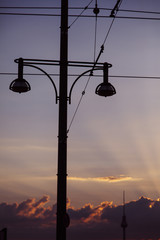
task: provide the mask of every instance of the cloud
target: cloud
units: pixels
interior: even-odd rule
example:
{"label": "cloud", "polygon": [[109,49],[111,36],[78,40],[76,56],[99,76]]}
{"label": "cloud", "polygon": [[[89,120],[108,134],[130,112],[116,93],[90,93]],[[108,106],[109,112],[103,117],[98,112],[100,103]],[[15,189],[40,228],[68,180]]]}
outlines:
{"label": "cloud", "polygon": [[46,209],[44,206],[48,201],[49,200],[49,196],[44,196],[38,201],[37,201],[34,199],[29,199],[25,201],[20,204],[19,205],[17,209],[17,214],[23,216],[32,216],[36,217],[38,216],[42,216]]}
{"label": "cloud", "polygon": [[68,180],[77,181],[87,181],[102,182],[115,182],[130,181],[138,181],[142,179],[140,178],[135,178],[128,176],[120,175],[118,176],[112,176],[102,177],[88,178],[72,177],[68,177]]}
{"label": "cloud", "polygon": [[[18,204],[18,203],[9,204],[5,203],[0,203],[0,224],[8,228],[8,239],[13,240],[26,240],[30,239],[39,240],[43,239],[48,240],[55,240],[56,218],[56,204],[49,206],[49,196],[44,196],[38,200],[31,198]],[[117,240],[122,239],[122,234],[121,223],[123,211],[123,206],[121,205],[117,206],[110,202],[105,201],[97,206],[94,206],[89,203],[78,209],[71,206],[68,200],[68,211],[71,221],[70,227],[67,230],[68,239],[73,240],[75,239],[80,240],[82,239],[87,240]],[[128,226],[126,230],[126,235],[128,240],[156,239],[160,238],[159,224],[160,220],[160,199],[154,200],[144,197],[142,197],[137,200],[126,203],[125,207]]]}
{"label": "cloud", "polygon": [[[125,181],[129,182],[134,181],[140,181],[143,179],[141,178],[137,178],[129,176],[121,175],[117,176],[113,176],[97,177],[73,177],[69,176],[68,175],[67,180],[72,181],[90,182],[94,182],[105,183],[103,182],[113,183]],[[56,177],[52,176],[32,176],[29,178],[33,180],[32,181],[36,179],[37,180],[56,180]]]}

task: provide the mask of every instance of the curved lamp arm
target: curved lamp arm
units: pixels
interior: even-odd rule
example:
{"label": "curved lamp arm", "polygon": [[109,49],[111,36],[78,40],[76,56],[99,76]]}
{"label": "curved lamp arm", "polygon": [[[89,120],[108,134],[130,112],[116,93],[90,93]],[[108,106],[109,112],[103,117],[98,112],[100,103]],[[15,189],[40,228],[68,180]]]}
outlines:
{"label": "curved lamp arm", "polygon": [[71,96],[73,88],[76,83],[81,77],[87,73],[91,72],[90,73],[91,76],[94,70],[101,70],[104,68],[102,67],[99,67],[95,68],[93,70],[93,68],[84,72],[76,78],[76,79],[73,83],[70,89],[69,95],[68,99],[69,97],[69,104],[71,104]]}
{"label": "curved lamp arm", "polygon": [[23,63],[25,64],[22,65],[27,66],[38,69],[39,70],[45,74],[50,80],[54,88],[56,97],[56,105],[58,100],[59,99],[56,86],[53,80],[47,72],[42,69],[38,67],[33,65]]}
{"label": "curved lamp arm", "polygon": [[[103,83],[99,84],[96,89],[96,94],[100,95],[101,96],[111,96],[115,94],[116,92],[115,88],[108,82],[108,68],[112,67],[112,64],[106,62],[106,63],[103,64],[103,67],[100,66],[98,67],[93,66],[92,68],[84,72],[76,78],[76,79],[71,86],[67,99],[69,102],[70,105],[71,103],[71,95],[74,87],[77,81],[83,76],[89,72],[91,77],[93,75],[93,71],[98,70],[103,70],[104,74],[103,79]],[[32,63],[25,63],[22,58],[18,58],[20,59],[16,59],[15,62],[18,63],[19,70],[18,73],[18,79],[15,79],[10,85],[10,90],[21,93],[22,92],[26,92],[30,90],[31,88],[28,82],[24,79],[23,78],[23,66],[26,66],[34,68],[39,70],[47,76],[51,82],[54,88],[55,92],[56,100],[56,105],[60,97],[58,95],[56,86],[53,80],[47,72],[39,67],[31,64]]]}

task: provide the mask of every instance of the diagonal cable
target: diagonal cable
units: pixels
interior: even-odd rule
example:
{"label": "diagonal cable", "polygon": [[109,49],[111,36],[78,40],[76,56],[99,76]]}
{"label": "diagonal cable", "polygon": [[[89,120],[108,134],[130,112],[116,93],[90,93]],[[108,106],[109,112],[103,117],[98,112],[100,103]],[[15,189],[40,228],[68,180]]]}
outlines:
{"label": "diagonal cable", "polygon": [[[95,63],[94,65],[94,66],[91,71],[85,86],[83,92],[82,90],[82,94],[80,98],[77,106],[72,118],[68,128],[67,133],[68,133],[74,120],[80,105],[84,95],[85,95],[85,92],[88,85],[91,77],[93,74],[93,70],[95,66]],[[99,8],[97,6],[97,0],[96,0],[95,7],[93,11],[95,14],[95,31],[94,46],[94,62],[95,62],[96,50],[97,34],[97,16],[99,12]],[[92,2],[91,0],[90,4]]]}
{"label": "diagonal cable", "polygon": [[81,96],[78,103],[75,111],[71,120],[68,128],[67,133],[69,132],[72,124],[74,120],[80,105],[84,95],[85,95],[85,92],[87,87],[89,83],[89,81],[92,75],[92,71],[89,76],[86,84],[83,91],[82,92]]}
{"label": "diagonal cable", "polygon": [[[67,133],[69,132],[72,124],[74,120],[80,105],[82,101],[83,97],[85,94],[86,89],[89,83],[90,79],[93,74],[93,70],[95,69],[96,65],[97,64],[100,57],[104,50],[104,46],[111,30],[113,24],[115,19],[115,15],[116,16],[120,6],[122,2],[122,0],[118,0],[116,6],[115,4],[114,11],[117,11],[113,13],[115,14],[113,19],[111,23],[109,28],[105,37],[99,53],[95,61],[94,60],[94,64],[92,68],[86,84],[79,101],[76,109],[74,113],[68,128]],[[95,42],[94,47],[94,51],[95,53],[96,44]],[[97,1],[96,4],[97,6]],[[96,36],[96,32],[95,35]],[[96,37],[94,38],[96,39]],[[97,17],[97,14],[96,15]],[[96,31],[96,28],[95,29]]]}
{"label": "diagonal cable", "polygon": [[91,0],[89,3],[81,12],[70,25],[68,28],[70,28],[78,19],[89,6],[93,1],[94,0]]}

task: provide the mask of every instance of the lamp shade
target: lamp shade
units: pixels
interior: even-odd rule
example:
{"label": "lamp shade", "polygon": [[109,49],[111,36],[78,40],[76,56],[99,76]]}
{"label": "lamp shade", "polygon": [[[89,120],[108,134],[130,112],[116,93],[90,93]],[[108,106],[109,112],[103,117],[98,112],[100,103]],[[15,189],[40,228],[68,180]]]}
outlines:
{"label": "lamp shade", "polygon": [[113,85],[110,85],[112,84],[108,82],[104,82],[100,84],[99,84],[96,89],[95,92],[97,95],[107,97],[107,96],[111,96],[117,93],[116,92],[116,91]]}
{"label": "lamp shade", "polygon": [[30,84],[24,79],[20,79],[19,78],[15,79],[15,80],[11,82],[9,89],[14,92],[22,93],[27,92],[31,90]]}

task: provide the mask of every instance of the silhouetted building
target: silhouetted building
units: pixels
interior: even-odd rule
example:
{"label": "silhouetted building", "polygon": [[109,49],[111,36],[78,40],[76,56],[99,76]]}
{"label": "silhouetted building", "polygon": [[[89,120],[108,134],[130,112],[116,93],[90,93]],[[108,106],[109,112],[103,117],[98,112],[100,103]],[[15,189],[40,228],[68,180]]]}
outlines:
{"label": "silhouetted building", "polygon": [[0,240],[7,240],[7,228],[3,228],[0,232]]}

